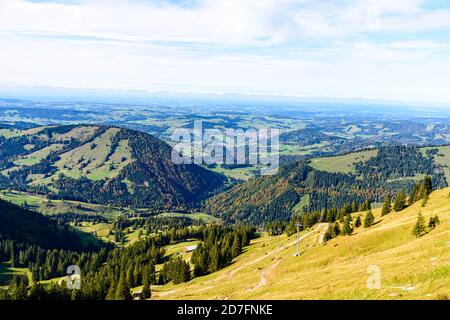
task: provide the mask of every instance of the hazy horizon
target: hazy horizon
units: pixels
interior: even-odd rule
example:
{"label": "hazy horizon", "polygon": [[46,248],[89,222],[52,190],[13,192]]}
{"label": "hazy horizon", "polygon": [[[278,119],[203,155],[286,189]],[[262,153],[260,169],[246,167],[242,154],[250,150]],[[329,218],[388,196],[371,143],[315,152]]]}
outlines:
{"label": "hazy horizon", "polygon": [[122,91],[215,93],[353,99],[450,103],[450,92],[447,87],[450,82],[450,5],[444,0],[361,1],[349,0],[341,1],[269,0],[247,1],[223,0],[106,1],[96,2],[76,0],[0,0],[0,87],[63,87]]}

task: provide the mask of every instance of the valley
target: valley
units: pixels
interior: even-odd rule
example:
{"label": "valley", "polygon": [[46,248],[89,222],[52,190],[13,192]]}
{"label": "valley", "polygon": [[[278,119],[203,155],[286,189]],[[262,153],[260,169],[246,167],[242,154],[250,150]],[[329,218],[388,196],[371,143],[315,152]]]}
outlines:
{"label": "valley", "polygon": [[[196,120],[202,119],[205,127],[220,128],[226,125],[244,129],[263,127],[269,123],[282,129],[280,139],[280,168],[274,175],[260,176],[258,166],[173,164],[171,158],[170,128],[154,130],[126,117],[114,106],[116,122],[99,124],[93,121],[103,112],[102,107],[86,117],[81,125],[74,119],[85,112],[81,110],[74,113],[74,118],[62,126],[54,109],[47,120],[33,123],[22,112],[14,113],[18,118],[3,117],[0,126],[0,200],[9,206],[0,216],[25,209],[26,216],[16,215],[14,219],[18,225],[31,214],[42,214],[52,232],[70,232],[70,240],[61,251],[31,235],[26,228],[14,234],[0,231],[0,297],[16,299],[27,296],[72,299],[269,299],[440,299],[448,297],[449,275],[447,198],[450,191],[450,148],[446,139],[446,119],[430,127],[431,119],[383,120],[367,115],[340,116],[333,120],[320,112],[295,114],[287,109],[284,115],[273,116],[262,108],[259,117],[252,112],[208,114],[201,110],[195,116],[186,110],[183,116],[165,111],[159,124],[189,126]],[[74,263],[83,269],[82,290],[76,292],[64,289],[65,267]],[[420,211],[426,222],[438,215],[440,223],[417,238],[411,232]],[[383,285],[378,289],[367,289],[367,268],[374,265],[381,269]],[[402,207],[382,216],[382,207],[387,198],[393,207],[404,196]],[[374,223],[367,228],[355,222],[367,216],[369,211],[374,215]],[[301,256],[296,257],[296,226],[300,223]],[[413,121],[415,132],[404,131]],[[142,109],[136,109],[144,117],[150,116]],[[151,112],[153,118],[160,112],[156,109]]]}
{"label": "valley", "polygon": [[[140,312],[147,318],[188,319],[287,319],[310,312],[325,317],[340,315],[408,317],[407,312],[431,317],[450,301],[450,69],[450,0],[361,1],[349,0],[125,0],[0,0],[0,296],[1,316],[27,311],[49,315],[93,316],[127,318]],[[363,313],[356,311],[364,299]]]}

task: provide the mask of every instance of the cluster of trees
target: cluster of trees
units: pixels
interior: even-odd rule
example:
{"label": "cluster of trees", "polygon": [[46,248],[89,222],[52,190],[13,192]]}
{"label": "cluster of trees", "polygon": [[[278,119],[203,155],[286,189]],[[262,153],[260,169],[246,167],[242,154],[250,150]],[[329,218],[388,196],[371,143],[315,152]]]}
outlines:
{"label": "cluster of trees", "polygon": [[425,206],[429,195],[433,191],[432,179],[430,176],[426,176],[425,178],[414,185],[408,198],[406,196],[405,192],[401,191],[394,197],[392,205],[391,202],[391,197],[389,196],[385,197],[384,204],[381,213],[382,216],[389,214],[392,210],[397,212],[418,201],[422,200],[422,206]]}
{"label": "cluster of trees", "polygon": [[109,231],[109,235],[114,237],[114,242],[124,244],[126,239],[126,234],[131,230],[139,230],[139,237],[146,235],[157,234],[161,232],[164,232],[171,242],[189,238],[191,236],[198,236],[198,230],[187,227],[194,226],[200,226],[205,224],[202,221],[194,220],[184,217],[160,217],[138,218],[127,219],[121,216],[113,221],[112,227]]}
{"label": "cluster of trees", "polygon": [[[44,251],[40,248],[32,246],[20,251],[20,258],[16,258],[20,264],[24,264],[29,260],[33,275],[33,282],[27,296],[34,299],[45,299],[52,296],[53,287],[39,284],[39,280],[65,276],[68,265],[76,265],[80,267],[82,273],[81,282],[81,290],[72,290],[68,292],[63,289],[57,291],[58,298],[90,300],[119,299],[131,299],[131,288],[141,285],[157,284],[155,264],[162,263],[164,254],[163,245],[168,239],[163,240],[163,236],[138,242],[126,248],[117,248],[112,250],[102,249],[98,252],[81,253],[64,251]],[[2,294],[12,298],[16,296],[13,292],[15,287],[13,282],[7,291]],[[36,270],[50,270],[50,273],[41,273],[39,279],[34,276]],[[9,255],[16,256],[15,252]]]}
{"label": "cluster of trees", "polygon": [[[346,234],[350,234],[351,226],[352,221],[348,221],[351,217],[351,213],[369,210],[370,212],[371,205],[368,199],[359,204],[354,201],[351,203],[344,203],[342,207],[338,208],[333,207],[328,209],[323,209],[320,211],[305,212],[299,215],[293,216],[290,222],[283,227],[283,229],[289,236],[293,234],[297,231],[297,227],[301,231],[309,228],[320,222],[327,222],[331,224],[336,225],[336,229],[334,233],[338,235],[341,234],[341,228],[339,223],[344,224],[344,228],[343,232]],[[272,223],[268,226],[277,226],[277,223]],[[330,232],[334,231],[332,227],[329,231]],[[358,227],[361,222],[359,217],[359,223]],[[358,224],[358,218],[356,222]]]}
{"label": "cluster of trees", "polygon": [[194,266],[194,276],[200,276],[208,274],[218,270],[230,264],[234,258],[241,254],[243,248],[248,245],[255,230],[250,226],[237,226],[233,228],[230,228],[222,226],[212,226],[203,230],[202,241],[193,253],[191,258],[191,262]]}
{"label": "cluster of trees", "polygon": [[425,224],[425,219],[422,214],[423,213],[419,212],[417,220],[413,228],[412,233],[415,237],[420,237],[426,233],[430,231],[440,224],[440,220],[438,216],[436,215],[430,217],[429,220],[428,225]]}
{"label": "cluster of trees", "polygon": [[413,146],[398,145],[400,146],[384,146],[379,148],[377,155],[364,162],[360,162],[355,165],[356,174],[362,175],[366,180],[380,180],[385,181],[391,179],[410,177],[419,174],[434,175],[436,172],[436,165],[431,157],[424,157],[418,148]]}
{"label": "cluster of trees", "polygon": [[[346,205],[339,211],[340,213],[337,220],[331,213],[337,212],[334,210],[327,210],[330,217],[327,221],[334,224],[327,230],[325,237],[325,242],[341,234],[344,235],[349,235],[353,233],[354,228],[358,228],[362,225],[366,228],[371,227],[375,222],[375,218],[370,207],[370,203],[365,201],[358,209],[358,211],[367,211],[362,222],[361,216],[356,217],[355,222],[350,214],[351,212]],[[422,205],[424,205],[429,195],[433,189],[431,177],[427,176],[424,179],[415,184],[408,199],[403,191],[399,192],[395,197],[392,204],[389,196],[385,197],[384,203],[381,212],[381,216],[384,216],[393,211],[397,212],[404,209],[409,204],[422,200]],[[422,216],[419,214],[418,221],[415,226],[413,232],[414,236],[421,236],[426,230],[426,226]],[[430,217],[429,229],[434,228],[439,222],[439,217]]]}
{"label": "cluster of trees", "polygon": [[[172,281],[176,283],[188,281],[193,277],[215,271],[229,264],[231,260],[242,252],[242,248],[248,244],[255,230],[251,227],[247,226],[228,227],[219,225],[202,225],[171,229],[137,242],[128,247],[114,248],[110,246],[104,247],[96,251],[91,250],[87,251],[44,249],[37,245],[11,240],[0,240],[0,261],[8,261],[11,267],[26,267],[32,274],[31,283],[25,282],[25,278],[15,277],[9,286],[8,290],[0,290],[0,299],[54,299],[97,300],[112,299],[117,300],[132,299],[131,288],[143,285],[142,298],[151,298],[151,284],[162,284]],[[192,274],[190,264],[179,257],[173,257],[166,262],[164,247],[169,244],[188,239],[197,239],[201,241],[197,250],[193,252],[192,263],[196,266]],[[39,281],[66,276],[67,267],[72,265],[79,266],[82,272],[81,283],[81,290],[67,290],[64,286],[48,285],[42,285]],[[122,228],[129,222],[122,222],[118,220],[116,228]],[[162,269],[158,274],[155,268],[156,264],[164,264]]]}
{"label": "cluster of trees", "polygon": [[175,284],[177,284],[189,281],[191,278],[190,264],[182,259],[180,256],[172,257],[168,262],[165,262],[159,276],[158,284],[163,284],[167,283],[171,281]]}
{"label": "cluster of trees", "polygon": [[326,232],[324,237],[324,241],[328,241],[331,239],[340,235],[351,235],[355,228],[359,228],[362,224],[366,228],[370,227],[375,223],[375,218],[373,214],[371,208],[364,214],[364,220],[361,219],[361,215],[357,216],[356,219],[350,214],[345,215],[341,221],[336,221],[330,225]]}
{"label": "cluster of trees", "polygon": [[22,243],[12,240],[4,240],[0,242],[0,261],[9,261],[12,267],[18,267],[27,268],[31,273],[33,281],[41,281],[65,275],[68,265],[77,265],[83,268],[84,270],[95,271],[106,258],[108,247],[102,248],[96,252],[94,251],[79,253],[81,252],[58,249],[45,249],[33,244],[33,245]]}
{"label": "cluster of trees", "polygon": [[432,180],[431,177],[427,176],[424,179],[417,184],[415,184],[408,199],[409,203],[410,204],[414,203],[420,200],[423,200],[422,205],[425,206],[428,199],[429,194],[432,192],[433,188]]}

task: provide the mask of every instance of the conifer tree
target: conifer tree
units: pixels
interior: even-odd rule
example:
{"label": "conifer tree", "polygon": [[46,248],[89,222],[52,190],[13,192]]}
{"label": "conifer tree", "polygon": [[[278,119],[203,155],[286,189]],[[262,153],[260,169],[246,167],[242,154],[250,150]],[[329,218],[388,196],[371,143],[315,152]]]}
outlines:
{"label": "conifer tree", "polygon": [[12,268],[18,267],[18,257],[16,253],[15,252],[14,244],[11,244],[10,255],[10,264]]}
{"label": "conifer tree", "polygon": [[132,298],[129,285],[126,280],[126,278],[122,275],[121,274],[117,287],[115,297],[116,300],[132,300]]}
{"label": "conifer tree", "polygon": [[430,217],[428,225],[428,227],[430,230],[435,228],[440,222],[439,217],[436,215],[432,217]]}
{"label": "conifer tree", "polygon": [[353,200],[352,203],[352,212],[357,212],[358,210],[358,206],[355,200]]}
{"label": "conifer tree", "polygon": [[334,211],[330,210],[328,210],[326,220],[329,223],[333,223],[335,220]]}
{"label": "conifer tree", "polygon": [[333,227],[331,226],[329,226],[324,236],[324,242],[326,242],[332,239],[333,237]]}
{"label": "conifer tree", "polygon": [[148,274],[148,272],[144,273],[143,285],[142,294],[142,299],[146,300],[151,298],[151,292],[150,281],[150,277]]}
{"label": "conifer tree", "polygon": [[432,184],[432,180],[430,176],[426,176],[423,181],[424,186],[425,190],[425,193],[428,195],[432,192],[433,188]]}
{"label": "conifer tree", "polygon": [[335,222],[333,226],[333,235],[335,236],[339,236],[341,233],[340,226],[338,222]]}
{"label": "conifer tree", "polygon": [[116,292],[116,288],[114,282],[112,281],[109,288],[106,296],[106,300],[115,300]]}
{"label": "conifer tree", "polygon": [[359,207],[359,211],[367,211],[367,210],[371,209],[371,205],[368,199],[366,199]]}
{"label": "conifer tree", "polygon": [[393,205],[393,209],[396,213],[397,212],[405,208],[405,205],[406,197],[403,191],[399,193],[398,193],[396,197],[394,199]]}
{"label": "conifer tree", "polygon": [[368,228],[373,225],[375,219],[373,214],[371,210],[369,210],[366,214],[364,221],[364,227],[367,228]]}
{"label": "conifer tree", "polygon": [[355,226],[356,228],[360,227],[362,222],[361,221],[361,217],[359,214],[355,222]]}
{"label": "conifer tree", "polygon": [[417,201],[417,200],[419,197],[419,185],[417,184],[415,184],[408,198],[408,204],[410,205]]}
{"label": "conifer tree", "polygon": [[241,252],[241,245],[240,240],[237,234],[236,234],[234,238],[233,243],[231,249],[231,254],[232,258],[234,258],[238,256]]}
{"label": "conifer tree", "polygon": [[391,198],[390,196],[386,196],[384,200],[384,202],[383,207],[381,212],[381,216],[384,216],[390,213],[392,209],[391,204]]}
{"label": "conifer tree", "polygon": [[19,276],[15,275],[12,280],[9,289],[12,301],[13,300],[26,300],[28,295],[28,278],[25,276]]}
{"label": "conifer tree", "polygon": [[351,235],[353,231],[353,229],[351,225],[352,221],[351,217],[352,216],[348,215],[344,218],[344,222],[342,232],[343,235]]}
{"label": "conifer tree", "polygon": [[412,232],[415,237],[419,237],[423,235],[426,230],[425,221],[423,215],[419,212],[417,220]]}

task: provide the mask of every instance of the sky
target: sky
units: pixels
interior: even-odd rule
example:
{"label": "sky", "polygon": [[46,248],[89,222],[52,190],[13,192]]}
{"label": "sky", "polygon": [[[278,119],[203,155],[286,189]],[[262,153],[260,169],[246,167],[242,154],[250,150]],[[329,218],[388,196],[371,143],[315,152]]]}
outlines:
{"label": "sky", "polygon": [[267,94],[284,96],[375,99],[450,103],[450,0],[166,0],[27,0],[0,0],[0,87],[19,86],[42,86],[72,88],[209,93]]}

